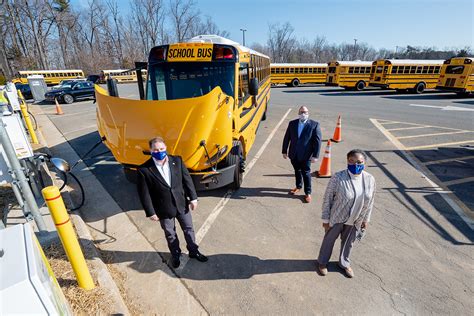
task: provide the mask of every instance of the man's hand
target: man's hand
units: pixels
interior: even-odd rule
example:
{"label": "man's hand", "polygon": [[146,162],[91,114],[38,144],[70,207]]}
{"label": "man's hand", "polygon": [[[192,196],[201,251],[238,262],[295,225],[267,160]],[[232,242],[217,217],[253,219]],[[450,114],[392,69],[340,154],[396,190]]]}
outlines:
{"label": "man's hand", "polygon": [[316,163],[318,160],[318,158],[316,158],[312,157],[311,159],[311,163]]}
{"label": "man's hand", "polygon": [[362,222],[361,227],[363,229],[367,229],[368,225],[368,223],[366,222]]}
{"label": "man's hand", "polygon": [[191,201],[189,206],[191,211],[195,211],[197,209],[198,205],[197,201]]}
{"label": "man's hand", "polygon": [[159,221],[159,219],[157,215],[156,214],[149,217],[148,218],[152,221]]}
{"label": "man's hand", "polygon": [[287,159],[288,158],[287,154],[282,154],[284,159]]}
{"label": "man's hand", "polygon": [[329,224],[330,223],[323,223],[322,225],[326,233],[328,231],[330,227]]}

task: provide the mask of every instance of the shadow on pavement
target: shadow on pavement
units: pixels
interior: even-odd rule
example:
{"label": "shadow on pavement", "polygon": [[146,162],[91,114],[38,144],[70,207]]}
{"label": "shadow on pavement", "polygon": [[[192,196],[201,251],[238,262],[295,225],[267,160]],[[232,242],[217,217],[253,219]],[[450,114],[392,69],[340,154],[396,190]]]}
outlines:
{"label": "shadow on pavement", "polygon": [[452,103],[465,104],[470,105],[474,105],[474,100],[470,101],[472,100],[466,100],[468,99],[461,101],[456,101]]}
{"label": "shadow on pavement", "polygon": [[303,197],[302,195],[303,189],[299,195],[290,195],[289,192],[290,188],[286,188],[264,187],[253,187],[249,188],[241,187],[240,189],[234,192],[231,197],[233,199],[245,199],[248,197],[272,197],[290,199],[297,199],[302,201]]}
{"label": "shadow on pavement", "polygon": [[[173,271],[181,278],[195,280],[218,280],[241,279],[248,279],[256,275],[282,273],[307,272],[312,272],[316,273],[316,259],[261,259],[257,257],[243,254],[215,254],[213,255],[208,255],[209,261],[205,263],[201,263],[194,259],[190,259],[184,268],[179,268]],[[146,260],[157,253],[153,252],[135,252],[113,251],[101,250],[100,252],[102,257],[107,258],[107,263],[126,263],[131,268],[141,273],[152,273],[160,269],[169,274],[169,271],[163,270],[163,262],[156,260]],[[327,266],[329,271],[337,271],[337,264],[331,263]],[[170,254],[159,254],[163,257],[168,258]],[[181,259],[183,265],[184,254]],[[177,277],[173,273],[171,276]]]}
{"label": "shadow on pavement", "polygon": [[[474,245],[474,233],[471,229],[457,213],[453,211],[449,205],[444,200],[433,188],[427,187],[408,187],[404,184],[380,161],[373,155],[382,152],[393,152],[406,161],[404,155],[399,151],[365,151],[372,162],[395,184],[395,188],[380,188],[387,191],[403,206],[422,222],[446,240],[456,245]],[[473,243],[465,243],[457,240],[421,206],[413,199],[410,193],[432,193],[432,194],[425,197],[427,201],[461,233]]]}
{"label": "shadow on pavement", "polygon": [[423,95],[414,94],[398,95],[388,96],[384,98],[399,100],[448,100],[459,99],[459,97],[455,94],[446,92],[432,91],[427,91],[422,94]]}

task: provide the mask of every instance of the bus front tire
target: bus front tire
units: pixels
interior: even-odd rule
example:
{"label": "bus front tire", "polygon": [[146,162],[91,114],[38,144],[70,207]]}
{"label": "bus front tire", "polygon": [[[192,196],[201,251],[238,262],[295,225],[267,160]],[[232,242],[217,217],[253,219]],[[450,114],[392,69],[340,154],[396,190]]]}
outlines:
{"label": "bus front tire", "polygon": [[64,94],[62,98],[63,100],[66,104],[70,104],[74,102],[74,98],[73,96],[69,94]]}
{"label": "bus front tire", "polygon": [[426,87],[425,83],[421,82],[417,84],[414,90],[416,94],[422,94],[424,91]]}
{"label": "bus front tire", "polygon": [[299,80],[295,78],[295,79],[292,80],[291,85],[292,87],[296,87],[299,86],[300,82]]}
{"label": "bus front tire", "polygon": [[235,165],[235,169],[233,182],[229,186],[232,190],[236,190],[240,188],[243,180],[244,166],[244,160],[242,152],[242,146],[240,141],[233,141],[233,146],[230,152],[227,156],[226,161],[227,166]]}
{"label": "bus front tire", "polygon": [[364,90],[365,86],[366,86],[364,81],[359,81],[356,85],[356,89],[357,91],[361,91]]}

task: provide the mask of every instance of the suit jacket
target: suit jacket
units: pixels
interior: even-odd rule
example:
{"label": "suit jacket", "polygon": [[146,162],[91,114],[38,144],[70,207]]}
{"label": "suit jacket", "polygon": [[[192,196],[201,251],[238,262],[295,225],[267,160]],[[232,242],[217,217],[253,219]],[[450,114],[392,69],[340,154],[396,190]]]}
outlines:
{"label": "suit jacket", "polygon": [[307,161],[312,158],[310,157],[319,158],[321,143],[321,137],[322,139],[319,123],[310,119],[306,122],[299,138],[298,135],[298,127],[299,119],[289,121],[289,124],[284,137],[282,149],[282,154],[287,154],[291,160],[295,160],[301,162]]}
{"label": "suit jacket", "polygon": [[156,214],[160,219],[165,218],[172,218],[176,217],[178,213],[184,213],[189,211],[188,207],[189,201],[198,199],[192,179],[180,156],[172,156],[168,155],[171,179],[171,186],[169,186],[157,168],[152,157],[138,168],[137,177],[137,186],[139,196],[147,217],[149,217]]}

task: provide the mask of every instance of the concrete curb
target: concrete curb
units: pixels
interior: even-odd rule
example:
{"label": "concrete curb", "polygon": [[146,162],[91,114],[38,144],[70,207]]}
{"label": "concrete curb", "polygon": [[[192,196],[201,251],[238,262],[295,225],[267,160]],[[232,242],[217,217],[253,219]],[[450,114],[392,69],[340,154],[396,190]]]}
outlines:
{"label": "concrete curb", "polygon": [[[70,214],[75,230],[80,242],[86,258],[90,260],[94,272],[95,272],[98,283],[107,293],[112,303],[111,309],[113,314],[131,315],[121,295],[119,290],[108,269],[96,248],[86,224],[79,215],[73,213]],[[40,143],[48,154],[52,154],[40,128],[36,132]],[[32,105],[36,113],[42,112],[37,105]],[[70,199],[69,194],[63,195],[65,199]],[[57,233],[55,238],[58,238]]]}

